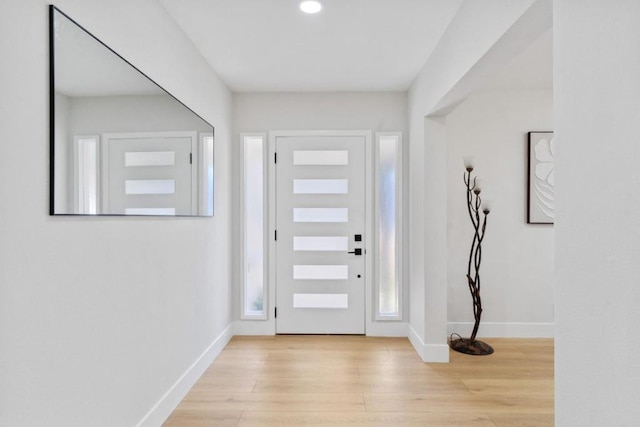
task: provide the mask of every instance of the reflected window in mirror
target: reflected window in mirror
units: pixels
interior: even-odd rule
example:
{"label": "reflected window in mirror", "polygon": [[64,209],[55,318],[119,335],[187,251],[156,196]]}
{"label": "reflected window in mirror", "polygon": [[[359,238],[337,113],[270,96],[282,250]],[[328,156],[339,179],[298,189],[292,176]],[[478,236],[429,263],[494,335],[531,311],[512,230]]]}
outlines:
{"label": "reflected window in mirror", "polygon": [[51,215],[148,215],[213,216],[214,127],[54,6],[50,6],[51,173],[50,210]]}

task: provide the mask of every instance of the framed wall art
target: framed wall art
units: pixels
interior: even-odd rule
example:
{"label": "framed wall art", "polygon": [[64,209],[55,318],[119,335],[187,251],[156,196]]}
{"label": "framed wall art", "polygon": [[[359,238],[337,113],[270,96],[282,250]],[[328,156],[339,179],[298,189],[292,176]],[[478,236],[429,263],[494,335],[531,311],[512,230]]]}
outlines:
{"label": "framed wall art", "polygon": [[554,224],[555,203],[554,186],[555,182],[554,163],[554,156],[555,146],[554,135],[552,131],[533,131],[528,133],[528,188],[527,211],[527,223],[532,224]]}

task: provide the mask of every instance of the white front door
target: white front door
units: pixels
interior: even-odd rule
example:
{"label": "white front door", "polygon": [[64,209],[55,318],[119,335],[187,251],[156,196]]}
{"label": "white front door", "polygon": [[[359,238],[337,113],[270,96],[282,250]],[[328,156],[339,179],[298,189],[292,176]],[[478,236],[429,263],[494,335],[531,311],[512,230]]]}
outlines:
{"label": "white front door", "polygon": [[197,153],[197,136],[195,132],[163,132],[156,133],[104,134],[102,159],[103,181],[103,211],[108,214],[159,215],[193,215],[197,213],[197,195],[196,188],[197,170],[195,157]]}
{"label": "white front door", "polygon": [[310,136],[280,136],[276,137],[276,250],[276,333],[333,334],[365,334],[365,328],[365,205],[366,136],[362,135],[333,136],[319,135]]}

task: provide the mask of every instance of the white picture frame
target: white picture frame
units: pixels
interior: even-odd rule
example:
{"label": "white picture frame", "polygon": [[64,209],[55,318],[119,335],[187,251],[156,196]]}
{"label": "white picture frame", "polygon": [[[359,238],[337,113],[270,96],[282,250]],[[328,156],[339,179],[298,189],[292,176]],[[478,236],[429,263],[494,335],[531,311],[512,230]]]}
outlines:
{"label": "white picture frame", "polygon": [[555,198],[554,193],[555,183],[554,156],[555,146],[554,135],[552,131],[533,131],[528,133],[528,181],[527,216],[527,223],[532,224],[553,224],[555,215]]}

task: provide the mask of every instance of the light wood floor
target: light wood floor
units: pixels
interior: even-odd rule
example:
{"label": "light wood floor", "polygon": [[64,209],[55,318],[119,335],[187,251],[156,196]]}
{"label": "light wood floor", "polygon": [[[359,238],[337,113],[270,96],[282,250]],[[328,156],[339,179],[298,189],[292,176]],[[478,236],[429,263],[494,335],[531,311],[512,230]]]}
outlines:
{"label": "light wood floor", "polygon": [[351,336],[271,336],[267,337],[234,337],[166,422],[165,426],[376,426],[414,426],[537,427],[553,425],[553,340],[485,339],[497,350],[492,356],[476,357],[452,352],[450,364],[424,364],[406,338],[374,338]]}

